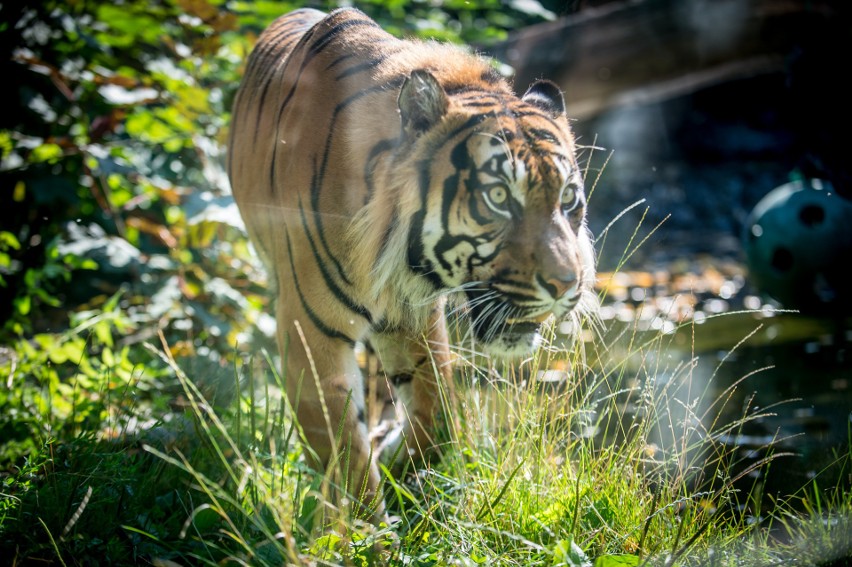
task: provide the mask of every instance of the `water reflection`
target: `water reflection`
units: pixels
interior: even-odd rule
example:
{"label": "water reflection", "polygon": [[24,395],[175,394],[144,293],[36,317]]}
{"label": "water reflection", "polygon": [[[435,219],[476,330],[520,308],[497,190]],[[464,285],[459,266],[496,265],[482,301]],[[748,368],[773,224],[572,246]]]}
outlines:
{"label": "water reflection", "polygon": [[[606,384],[606,388],[622,388],[620,427],[614,428],[606,418],[595,432],[603,443],[620,441],[613,433],[628,431],[650,411],[642,402],[642,395],[650,395],[655,401],[652,431],[648,438],[649,456],[670,474],[683,474],[682,466],[707,461],[711,470],[693,471],[693,484],[697,490],[717,466],[704,441],[711,440],[719,447],[718,454],[730,452],[731,475],[747,493],[759,483],[761,494],[769,498],[785,498],[796,493],[816,477],[823,487],[852,484],[837,466],[837,459],[848,453],[852,419],[852,334],[842,322],[817,319],[789,313],[774,314],[764,311],[730,313],[707,319],[702,324],[684,324],[665,338],[653,338],[654,330],[638,330],[636,324],[613,324],[609,334],[620,334],[607,354],[615,360],[625,357],[633,377],[619,385]],[[604,368],[608,362],[602,359],[598,363]],[[654,393],[642,394],[650,388]]]}

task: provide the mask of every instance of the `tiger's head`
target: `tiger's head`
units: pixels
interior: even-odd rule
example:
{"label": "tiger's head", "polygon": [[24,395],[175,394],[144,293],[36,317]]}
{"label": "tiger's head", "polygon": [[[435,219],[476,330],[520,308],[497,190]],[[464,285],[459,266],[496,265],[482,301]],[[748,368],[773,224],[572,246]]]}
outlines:
{"label": "tiger's head", "polygon": [[414,71],[402,86],[398,101],[407,155],[416,173],[419,196],[408,230],[407,261],[409,268],[430,282],[434,289],[451,291],[464,297],[472,334],[492,355],[517,356],[530,352],[539,344],[541,324],[553,314],[557,319],[577,318],[594,304],[592,286],[595,275],[593,246],[586,224],[586,196],[562,95],[555,83],[537,80],[520,99],[508,91],[477,88],[446,89],[428,71]]}

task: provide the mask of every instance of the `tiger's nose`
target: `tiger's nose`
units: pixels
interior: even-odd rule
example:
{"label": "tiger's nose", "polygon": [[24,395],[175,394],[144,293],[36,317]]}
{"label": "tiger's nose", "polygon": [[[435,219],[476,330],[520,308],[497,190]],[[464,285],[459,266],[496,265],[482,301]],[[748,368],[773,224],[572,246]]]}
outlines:
{"label": "tiger's nose", "polygon": [[554,299],[559,299],[567,295],[573,296],[577,292],[578,284],[576,275],[572,273],[568,273],[560,275],[549,274],[547,275],[537,274],[537,280],[539,285]]}

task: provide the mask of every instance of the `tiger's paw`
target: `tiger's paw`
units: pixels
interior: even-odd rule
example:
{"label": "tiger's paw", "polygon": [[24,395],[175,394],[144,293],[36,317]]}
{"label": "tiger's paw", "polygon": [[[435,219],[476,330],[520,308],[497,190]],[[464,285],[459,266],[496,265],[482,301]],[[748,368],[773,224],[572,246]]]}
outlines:
{"label": "tiger's paw", "polygon": [[[410,456],[405,441],[404,428],[402,424],[398,422],[383,422],[374,432],[378,433],[375,438],[375,454],[377,455],[378,461],[392,471],[399,470],[408,461]],[[382,427],[384,431],[377,431]]]}

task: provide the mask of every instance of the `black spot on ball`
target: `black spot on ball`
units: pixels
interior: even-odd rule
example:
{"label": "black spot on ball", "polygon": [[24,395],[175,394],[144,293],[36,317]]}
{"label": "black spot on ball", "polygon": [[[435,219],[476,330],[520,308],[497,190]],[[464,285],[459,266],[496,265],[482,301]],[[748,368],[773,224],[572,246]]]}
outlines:
{"label": "black spot on ball", "polygon": [[825,219],[825,211],[821,206],[815,205],[806,205],[799,212],[799,219],[805,226],[812,227],[823,223]]}
{"label": "black spot on ball", "polygon": [[787,248],[781,247],[777,247],[773,252],[771,260],[771,266],[780,272],[787,272],[793,267],[793,255]]}

